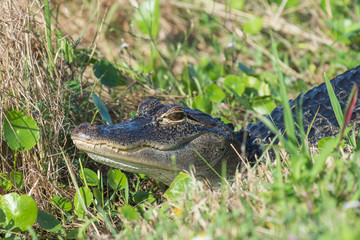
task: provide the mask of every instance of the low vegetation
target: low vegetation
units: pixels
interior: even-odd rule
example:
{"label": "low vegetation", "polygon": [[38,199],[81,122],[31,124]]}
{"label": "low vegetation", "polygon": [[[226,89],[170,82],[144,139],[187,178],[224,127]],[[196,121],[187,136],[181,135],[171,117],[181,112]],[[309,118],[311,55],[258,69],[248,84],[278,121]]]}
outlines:
{"label": "low vegetation", "polygon": [[[162,1],[152,0],[138,1],[57,1],[39,0],[19,1],[3,0],[0,5],[3,10],[0,16],[0,155],[1,159],[0,188],[0,237],[4,239],[84,239],[88,238],[117,239],[238,239],[244,238],[265,239],[360,239],[360,182],[359,141],[344,128],[344,133],[350,146],[341,143],[341,137],[321,140],[317,149],[309,149],[305,141],[299,143],[282,141],[281,146],[273,146],[277,160],[271,161],[266,153],[256,166],[240,169],[234,181],[212,188],[194,179],[191,174],[181,173],[169,188],[141,174],[130,174],[95,163],[84,154],[76,150],[70,138],[70,133],[74,126],[84,122],[103,124],[119,122],[135,114],[139,102],[145,98],[156,98],[167,103],[178,103],[199,109],[234,125],[239,130],[288,99],[360,63],[360,6],[357,1],[300,1],[296,0],[280,1]],[[295,126],[288,113],[288,133]]]}

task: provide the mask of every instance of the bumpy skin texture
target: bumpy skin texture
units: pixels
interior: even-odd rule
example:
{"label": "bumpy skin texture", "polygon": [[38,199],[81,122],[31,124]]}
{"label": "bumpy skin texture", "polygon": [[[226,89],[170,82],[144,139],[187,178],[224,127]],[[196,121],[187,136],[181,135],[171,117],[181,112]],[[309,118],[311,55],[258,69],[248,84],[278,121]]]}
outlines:
{"label": "bumpy skin texture", "polygon": [[[231,126],[200,111],[174,104],[164,105],[156,100],[152,99],[143,101],[139,107],[137,115],[130,119],[119,124],[99,126],[87,123],[81,124],[72,131],[72,138],[77,148],[85,152],[96,161],[111,166],[135,173],[144,173],[151,177],[163,182],[169,185],[176,176],[178,171],[187,171],[193,165],[196,169],[196,176],[208,179],[211,183],[218,182],[219,178],[215,172],[221,173],[225,164],[227,176],[233,176],[237,168],[241,166],[242,162],[236,153],[246,157],[250,162],[254,162],[262,153],[263,145],[270,142],[275,135],[261,122],[249,125],[246,130],[234,132]],[[314,146],[321,138],[336,135],[339,131],[339,126],[332,107],[325,84],[321,84],[301,96],[289,102],[295,114],[295,106],[302,100],[303,123],[306,133],[311,125],[307,141]],[[354,85],[360,86],[360,66],[335,77],[331,82],[342,109],[346,107],[349,95]],[[283,118],[283,107],[278,107],[267,117],[273,121],[280,132],[284,133],[285,129]],[[351,122],[355,127],[356,134],[359,130],[360,114],[360,96],[359,94]],[[238,151],[234,151],[233,146]]]}
{"label": "bumpy skin texture", "polygon": [[[295,109],[295,105],[300,106],[299,102],[302,96],[303,125],[306,133],[314,118],[315,117],[308,136],[308,140],[310,144],[316,144],[320,139],[337,135],[340,129],[332,107],[325,83],[322,84],[310,90],[304,94],[300,95],[294,100],[290,100],[290,105],[293,109],[293,114],[296,118]],[[331,80],[331,84],[343,110],[345,110],[349,95],[354,85],[360,86],[360,66],[347,71]],[[275,135],[259,120],[256,124],[251,124],[246,128],[249,134],[249,138],[246,146],[248,157],[251,161],[254,160],[255,156],[260,157],[263,143],[268,143]],[[283,118],[283,107],[277,107],[272,112],[268,118],[272,120],[278,129],[283,133],[285,129]],[[355,125],[359,125],[360,121],[360,96],[359,94],[355,109],[351,119],[351,124]],[[298,137],[300,137],[298,129],[295,130]],[[358,131],[358,127],[355,127],[356,131]]]}

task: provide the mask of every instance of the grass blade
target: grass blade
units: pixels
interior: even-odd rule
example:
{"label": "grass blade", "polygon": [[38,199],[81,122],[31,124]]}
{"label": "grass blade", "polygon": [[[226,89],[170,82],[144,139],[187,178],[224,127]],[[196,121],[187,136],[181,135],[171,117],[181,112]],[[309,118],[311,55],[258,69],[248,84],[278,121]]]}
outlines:
{"label": "grass blade", "polygon": [[43,0],[44,4],[44,11],[46,26],[46,36],[49,58],[49,69],[52,74],[53,70],[53,57],[54,55],[53,50],[52,41],[51,34],[52,36],[51,29],[51,14],[49,6],[49,1],[47,0]]}
{"label": "grass blade", "polygon": [[279,81],[279,86],[281,101],[283,108],[284,122],[286,131],[286,135],[288,140],[287,148],[287,149],[291,154],[295,154],[297,150],[297,145],[298,145],[295,132],[295,127],[294,120],[288,97],[287,96],[285,83],[283,78],[283,74],[281,72],[279,62],[279,58],[275,42],[272,35],[271,36],[272,41],[271,42],[272,52],[275,58],[275,63],[277,70],[277,74]]}
{"label": "grass blade", "polygon": [[[358,88],[355,84],[350,94],[346,110],[345,111],[345,119],[344,124],[342,127],[340,138],[341,140],[344,136],[346,128],[349,124],[353,113],[354,111],[358,96]],[[356,141],[352,138],[351,138],[349,134],[346,134],[345,138],[346,137],[349,143],[352,147],[356,147]]]}
{"label": "grass blade", "polygon": [[326,85],[332,107],[334,111],[334,113],[338,122],[339,126],[343,126],[344,122],[344,118],[343,114],[339,101],[338,101],[333,88],[326,74],[324,72],[324,77]]}

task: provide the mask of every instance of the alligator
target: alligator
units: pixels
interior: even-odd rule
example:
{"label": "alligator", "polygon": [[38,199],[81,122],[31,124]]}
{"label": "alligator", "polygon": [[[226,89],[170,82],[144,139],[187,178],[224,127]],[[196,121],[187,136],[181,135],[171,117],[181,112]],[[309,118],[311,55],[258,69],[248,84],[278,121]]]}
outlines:
{"label": "alligator", "polygon": [[[71,134],[72,139],[77,148],[87,153],[90,158],[103,164],[130,172],[142,173],[169,186],[180,171],[187,171],[195,168],[196,177],[208,179],[212,185],[220,180],[219,175],[222,171],[222,166],[226,165],[226,176],[234,176],[237,169],[243,167],[246,161],[256,160],[261,156],[265,144],[275,138],[275,134],[261,121],[249,124],[246,129],[235,131],[231,125],[198,110],[192,109],[175,104],[165,105],[154,99],[148,99],[142,101],[135,116],[119,124],[107,125],[99,125],[84,123],[76,127]],[[325,82],[288,102],[293,110],[302,100],[302,107],[304,131],[308,133],[308,141],[310,146],[315,146],[321,138],[338,135],[340,128],[332,107]],[[351,91],[354,85],[360,87],[360,65],[332,79],[331,84],[342,108],[344,111]],[[274,109],[267,117],[274,123],[282,134],[286,130],[283,118],[283,109],[281,106]],[[359,129],[360,117],[360,97],[358,97],[350,123],[357,135]],[[296,129],[296,136],[300,137],[299,129]],[[244,160],[240,160],[239,155],[245,156]],[[298,115],[293,111],[294,119]]]}

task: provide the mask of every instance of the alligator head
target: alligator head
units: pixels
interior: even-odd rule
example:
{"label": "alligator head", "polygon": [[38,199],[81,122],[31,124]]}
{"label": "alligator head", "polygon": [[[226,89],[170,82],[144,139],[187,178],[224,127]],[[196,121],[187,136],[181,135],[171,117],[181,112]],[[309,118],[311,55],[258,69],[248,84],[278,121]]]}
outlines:
{"label": "alligator head", "polygon": [[[120,124],[99,126],[87,123],[77,126],[72,133],[72,138],[76,146],[87,153],[91,158],[104,164],[135,173],[144,173],[153,178],[161,181],[169,185],[176,176],[178,171],[185,171],[194,166],[196,170],[196,176],[205,177],[213,183],[220,181],[216,174],[221,172],[225,162],[227,176],[233,176],[241,162],[236,152],[232,147],[236,148],[237,152],[245,156],[250,163],[254,162],[262,153],[264,144],[268,143],[275,136],[265,124],[259,121],[248,125],[245,131],[234,132],[230,126],[198,110],[194,110],[177,105],[164,105],[155,100],[145,100],[140,105],[136,116]],[[337,119],[332,108],[332,104],[328,94],[326,85],[323,83],[297,98],[288,102],[293,110],[293,115],[296,119],[295,109],[296,105],[302,106],[304,131],[308,133],[307,139],[310,144],[315,145],[322,138],[337,135],[340,129]],[[334,78],[331,82],[335,94],[339,101],[341,108],[344,110],[353,86],[360,88],[360,65]],[[276,107],[268,117],[272,120],[276,127],[281,133],[285,132],[282,107]],[[350,123],[356,136],[359,132],[360,124],[360,95],[359,93]],[[298,129],[296,129],[297,138],[301,137]],[[301,100],[303,104],[298,104]],[[240,148],[245,150],[240,152]]]}
{"label": "alligator head", "polygon": [[130,172],[143,173],[168,185],[173,181],[179,171],[186,171],[195,166],[195,176],[206,178],[211,182],[218,182],[219,178],[215,172],[222,174],[222,166],[226,166],[228,176],[234,174],[240,161],[235,150],[230,146],[240,147],[242,137],[240,133],[235,133],[231,126],[200,111],[173,104],[165,106],[156,100],[143,100],[140,105],[136,116],[120,124],[108,125],[97,125],[86,123],[80,125],[74,129],[71,136],[76,147],[85,152],[94,160],[104,164]]}

